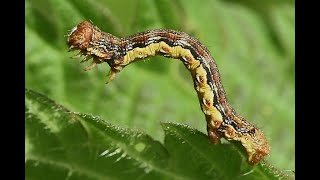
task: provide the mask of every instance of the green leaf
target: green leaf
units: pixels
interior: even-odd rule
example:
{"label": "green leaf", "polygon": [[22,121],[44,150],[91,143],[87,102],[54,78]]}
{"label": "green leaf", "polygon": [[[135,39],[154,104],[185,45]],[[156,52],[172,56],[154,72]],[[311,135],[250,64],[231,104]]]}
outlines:
{"label": "green leaf", "polygon": [[87,64],[79,64],[80,59],[69,59],[74,53],[67,53],[66,36],[75,25],[85,20],[90,20],[104,31],[120,36],[126,36],[149,29],[160,28],[171,28],[189,33],[199,39],[210,51],[218,66],[222,81],[230,103],[238,113],[259,127],[268,138],[271,146],[271,152],[267,159],[274,167],[285,170],[294,170],[295,166],[295,122],[294,61],[295,57],[294,36],[294,1],[290,0],[275,1],[231,0],[222,1],[214,0],[191,1],[187,0],[123,0],[119,1],[109,0],[27,0],[25,8],[26,60],[25,65],[26,88],[35,90],[57,101],[72,111],[97,115],[117,126],[133,129],[138,128],[143,130],[154,139],[163,142],[165,133],[159,125],[159,121],[183,123],[206,134],[206,122],[200,109],[190,74],[179,61],[159,57],[149,58],[138,63],[134,63],[127,67],[110,84],[104,85],[109,68],[105,63],[88,72],[82,70]]}
{"label": "green leaf", "polygon": [[161,123],[165,133],[165,144],[163,145],[141,131],[117,127],[99,117],[70,111],[44,96],[31,90],[25,90],[26,112],[26,144],[25,148],[26,158],[26,179],[126,179],[136,177],[133,179],[233,179],[237,178],[252,179],[277,179],[277,176],[286,177],[264,165],[252,166],[248,164],[245,152],[233,143],[214,145],[210,143],[206,135],[186,125],[171,123]]}

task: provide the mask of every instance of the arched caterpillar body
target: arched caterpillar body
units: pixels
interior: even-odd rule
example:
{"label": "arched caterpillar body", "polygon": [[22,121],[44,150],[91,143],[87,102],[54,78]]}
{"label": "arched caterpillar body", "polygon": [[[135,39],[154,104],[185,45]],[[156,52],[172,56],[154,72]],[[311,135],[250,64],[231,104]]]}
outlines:
{"label": "arched caterpillar body", "polygon": [[264,157],[269,154],[270,148],[266,138],[260,130],[252,124],[236,113],[227,100],[223,86],[220,80],[219,72],[216,64],[206,47],[193,37],[185,33],[172,30],[160,29],[147,31],[123,38],[119,38],[108,33],[103,32],[97,27],[86,21],[84,21],[73,28],[68,36],[67,42],[69,46],[69,50],[81,50],[78,54],[72,57],[86,56],[82,62],[87,61],[92,58],[93,60],[92,64],[84,70],[90,70],[98,64],[106,62],[110,65],[109,82],[115,77],[115,74],[120,72],[124,67],[137,60],[152,56],[159,55],[176,59],[180,59],[191,74],[198,97],[201,109],[204,113],[207,124],[207,130],[209,138],[214,144],[219,143],[222,137],[228,140],[240,141],[247,151],[248,159],[251,164],[257,164]]}

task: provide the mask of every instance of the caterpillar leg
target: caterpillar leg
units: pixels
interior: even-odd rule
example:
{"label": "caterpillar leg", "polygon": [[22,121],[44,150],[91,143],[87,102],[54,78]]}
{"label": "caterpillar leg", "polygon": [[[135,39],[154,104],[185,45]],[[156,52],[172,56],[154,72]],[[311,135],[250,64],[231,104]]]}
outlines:
{"label": "caterpillar leg", "polygon": [[118,73],[116,71],[111,68],[107,76],[108,76],[108,80],[107,80],[106,84],[110,83],[115,77],[115,75]]}
{"label": "caterpillar leg", "polygon": [[207,125],[207,130],[209,139],[213,144],[217,144],[221,142],[220,141],[221,137],[217,131],[218,130],[215,130],[211,128]]}
{"label": "caterpillar leg", "polygon": [[91,64],[91,65],[88,66],[83,70],[86,71],[93,69],[95,67],[96,67],[97,64],[93,61]]}
{"label": "caterpillar leg", "polygon": [[[102,63],[98,58],[94,57],[93,56],[93,60],[91,64],[92,65],[90,65],[83,70],[87,71],[93,69],[95,67],[97,66],[95,65]],[[89,60],[91,58],[87,56],[84,60],[81,61],[81,63]]]}
{"label": "caterpillar leg", "polygon": [[[115,77],[117,73],[118,73],[126,66],[115,64],[110,64],[108,63],[110,67],[110,70],[107,76],[108,76],[108,80],[107,80],[106,84],[110,83]],[[118,61],[115,61],[112,63],[116,62]]]}

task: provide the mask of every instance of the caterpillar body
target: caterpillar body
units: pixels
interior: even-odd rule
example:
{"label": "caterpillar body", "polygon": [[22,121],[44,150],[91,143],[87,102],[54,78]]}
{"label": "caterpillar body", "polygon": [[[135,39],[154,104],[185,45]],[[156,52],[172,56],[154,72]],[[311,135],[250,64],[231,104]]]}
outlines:
{"label": "caterpillar body", "polygon": [[159,29],[146,31],[126,37],[120,38],[102,31],[88,21],[83,21],[72,29],[68,36],[67,41],[70,51],[77,50],[81,51],[72,58],[86,56],[81,62],[92,60],[92,64],[84,70],[89,70],[93,68],[97,65],[106,62],[110,67],[108,83],[126,66],[133,62],[152,56],[159,55],[170,58],[179,59],[190,72],[194,83],[194,88],[197,93],[201,109],[205,116],[207,127],[208,137],[214,144],[219,143],[221,138],[229,140],[239,141],[247,151],[249,164],[258,164],[270,151],[270,147],[266,138],[258,128],[236,113],[228,101],[222,84],[220,79],[220,75],[216,64],[208,49],[196,39],[186,33],[167,29]]}

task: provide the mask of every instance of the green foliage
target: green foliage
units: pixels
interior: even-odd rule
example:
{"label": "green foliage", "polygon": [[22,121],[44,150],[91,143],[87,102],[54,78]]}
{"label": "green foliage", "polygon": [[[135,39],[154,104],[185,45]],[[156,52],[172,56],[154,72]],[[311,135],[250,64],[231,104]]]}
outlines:
{"label": "green foliage", "polygon": [[208,140],[206,135],[185,125],[161,122],[165,135],[165,141],[164,145],[144,133],[135,130],[119,128],[98,117],[84,114],[71,112],[44,96],[33,91],[26,90],[26,158],[26,178],[35,179],[128,179],[128,177],[135,177],[135,179],[256,179],[277,179],[278,176],[286,177],[282,174],[278,174],[262,163],[257,166],[248,165],[245,151],[239,149],[235,144],[221,144],[213,146]]}
{"label": "green foliage", "polygon": [[[50,0],[46,1],[34,0],[27,0],[25,8],[26,16],[26,87],[41,93],[72,111],[81,113],[69,113],[63,108],[56,111],[50,110],[54,105],[37,101],[38,95],[34,97],[26,93],[26,174],[31,179],[41,179],[45,178],[60,179],[67,177],[71,179],[88,179],[96,177],[124,179],[123,168],[136,177],[149,178],[174,177],[164,173],[166,167],[181,179],[185,175],[192,179],[197,172],[198,176],[209,177],[217,170],[217,176],[226,177],[240,175],[250,171],[239,148],[235,151],[233,143],[212,148],[212,155],[207,159],[202,156],[204,149],[206,138],[201,138],[206,132],[205,119],[199,107],[197,97],[194,91],[190,75],[180,62],[160,57],[150,58],[143,62],[133,64],[126,68],[110,84],[105,85],[108,66],[103,64],[88,72],[81,71],[85,66],[78,64],[79,59],[73,60],[68,59],[75,53],[67,53],[66,37],[70,29],[82,21],[89,20],[103,30],[121,37],[148,29],[161,28],[171,28],[192,34],[208,47],[218,65],[223,83],[230,102],[238,113],[259,126],[269,139],[271,146],[271,153],[267,160],[277,168],[287,170],[294,170],[294,43],[294,1],[289,0],[257,2],[250,0],[235,1],[231,0],[222,1],[214,0],[193,1],[181,0],[125,0],[121,1],[105,0]],[[227,176],[222,162],[225,153],[220,153],[217,162],[208,162],[217,155],[213,151],[223,147],[236,163],[228,168],[229,172]],[[119,147],[122,153],[103,160],[96,160],[104,149],[114,153]],[[185,151],[184,141],[199,141],[199,148]],[[184,154],[196,167],[210,168],[200,172],[179,158]],[[106,123],[99,118],[85,117],[82,113],[93,114],[110,122]],[[257,172],[266,173],[260,165],[255,167],[252,176]],[[157,162],[151,157],[147,161],[139,161],[142,154],[146,158],[153,156],[159,158]],[[114,161],[126,153],[119,166]],[[186,131],[194,132],[194,139],[188,137]],[[138,153],[136,149],[145,149],[151,147],[148,151]],[[141,140],[142,144],[136,146],[129,146]],[[169,144],[175,142],[178,148],[173,148]],[[175,123],[162,123],[163,130],[158,122],[171,122]],[[186,124],[190,127],[185,127],[176,123]],[[130,160],[124,157],[139,157]],[[173,133],[164,127],[171,127]],[[86,172],[95,174],[89,177]],[[182,131],[183,137],[178,136]],[[175,153],[175,157],[168,156]],[[72,121],[70,116],[77,120]]]}

